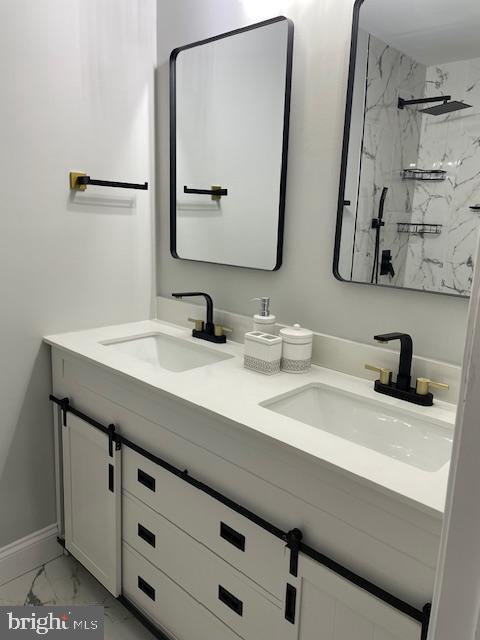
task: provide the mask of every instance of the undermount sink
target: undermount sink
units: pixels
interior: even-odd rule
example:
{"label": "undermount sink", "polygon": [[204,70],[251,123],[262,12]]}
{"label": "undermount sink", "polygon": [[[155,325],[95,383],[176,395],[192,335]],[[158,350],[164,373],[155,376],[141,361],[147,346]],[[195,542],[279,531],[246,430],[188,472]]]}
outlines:
{"label": "undermount sink", "polygon": [[160,368],[175,372],[181,372],[223,361],[234,357],[228,354],[161,333],[151,333],[143,335],[102,342],[104,346],[115,350],[141,361]]}
{"label": "undermount sink", "polygon": [[318,384],[311,384],[284,395],[265,401],[260,405],[270,410],[322,430],[349,441],[363,446],[425,471],[433,472],[438,470],[449,461],[452,447],[453,430],[433,420],[366,398]]}

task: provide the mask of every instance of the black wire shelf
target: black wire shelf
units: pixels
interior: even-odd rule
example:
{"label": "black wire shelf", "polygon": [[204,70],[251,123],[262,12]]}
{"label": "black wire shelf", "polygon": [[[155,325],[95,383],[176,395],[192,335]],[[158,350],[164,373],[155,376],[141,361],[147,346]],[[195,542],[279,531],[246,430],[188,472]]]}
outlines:
{"label": "black wire shelf", "polygon": [[438,181],[444,181],[446,178],[447,172],[443,170],[433,170],[413,168],[411,169],[402,169],[402,178],[405,180],[415,180]]}
{"label": "black wire shelf", "polygon": [[397,223],[397,233],[404,233],[420,235],[437,235],[441,234],[443,225],[441,224],[419,223],[406,223],[401,222]]}

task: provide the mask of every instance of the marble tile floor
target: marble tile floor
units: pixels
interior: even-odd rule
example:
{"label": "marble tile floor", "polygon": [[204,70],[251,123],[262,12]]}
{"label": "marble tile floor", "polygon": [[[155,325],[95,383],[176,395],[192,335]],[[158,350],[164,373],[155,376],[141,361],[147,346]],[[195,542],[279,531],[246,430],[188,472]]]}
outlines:
{"label": "marble tile floor", "polygon": [[71,556],[64,555],[34,570],[0,586],[0,605],[39,605],[68,604],[76,605],[91,604],[101,604],[104,608],[105,631],[104,636],[105,640],[154,640],[154,636],[121,604],[99,584],[97,580],[90,574]]}

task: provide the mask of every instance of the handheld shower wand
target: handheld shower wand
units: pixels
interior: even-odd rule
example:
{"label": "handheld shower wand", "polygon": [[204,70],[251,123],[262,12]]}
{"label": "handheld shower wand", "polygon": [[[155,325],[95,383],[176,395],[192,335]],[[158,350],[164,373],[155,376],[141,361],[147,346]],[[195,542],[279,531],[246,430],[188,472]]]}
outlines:
{"label": "handheld shower wand", "polygon": [[372,219],[372,223],[371,227],[376,230],[375,239],[374,260],[372,269],[371,280],[372,284],[377,284],[378,282],[379,258],[381,228],[386,224],[383,220],[385,201],[388,190],[388,187],[383,187],[380,199],[379,206],[378,217]]}

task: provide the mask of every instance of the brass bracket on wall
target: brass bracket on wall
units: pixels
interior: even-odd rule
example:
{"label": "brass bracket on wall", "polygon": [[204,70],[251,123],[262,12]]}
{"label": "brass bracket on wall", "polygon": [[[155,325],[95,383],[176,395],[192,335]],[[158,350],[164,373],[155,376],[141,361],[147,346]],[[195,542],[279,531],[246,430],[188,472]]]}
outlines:
{"label": "brass bracket on wall", "polygon": [[218,194],[212,193],[211,198],[212,201],[220,201],[222,196],[222,187],[219,185],[212,185],[211,188],[212,192],[218,191],[219,193]]}
{"label": "brass bracket on wall", "polygon": [[85,191],[88,185],[84,184],[78,184],[77,182],[79,177],[85,177],[88,175],[84,172],[70,172],[69,175],[69,179],[70,189],[72,190]]}

